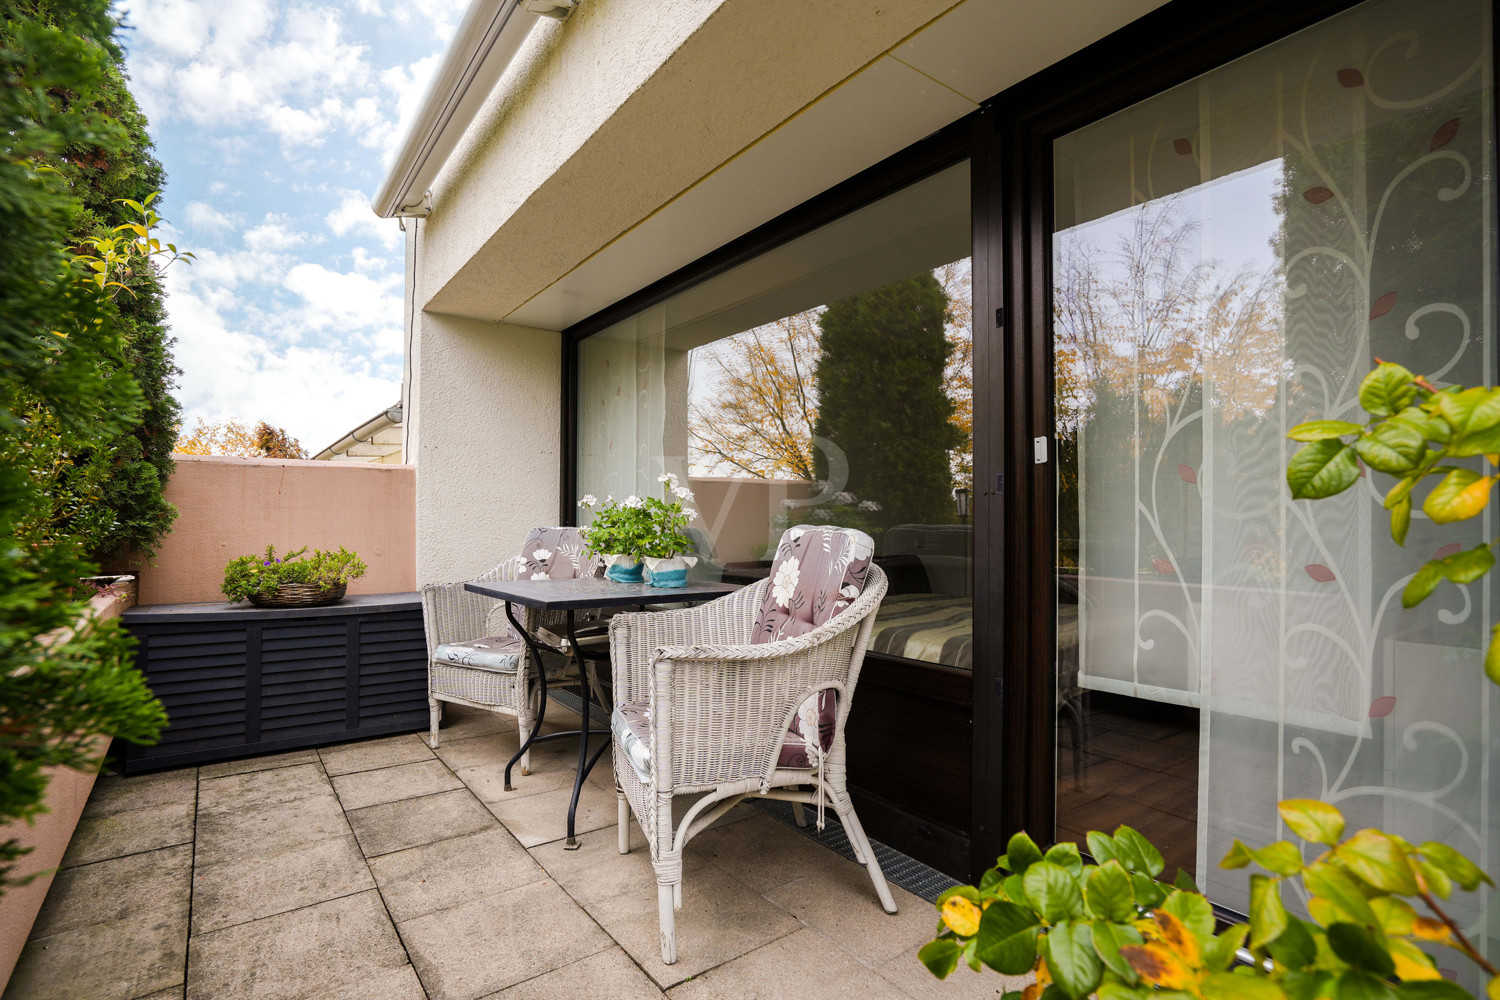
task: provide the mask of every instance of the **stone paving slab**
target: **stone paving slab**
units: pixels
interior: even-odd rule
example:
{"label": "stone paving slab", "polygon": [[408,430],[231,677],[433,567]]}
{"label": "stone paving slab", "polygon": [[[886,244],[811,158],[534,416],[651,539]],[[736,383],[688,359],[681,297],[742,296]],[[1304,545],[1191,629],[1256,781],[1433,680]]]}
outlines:
{"label": "stone paving slab", "polygon": [[[678,964],[660,963],[655,878],[644,836],[632,818],[629,856],[618,855],[612,765],[604,759],[582,791],[579,851],[563,851],[564,822],[577,746],[562,740],[539,748],[517,794],[497,792],[498,771],[515,746],[514,719],[453,707],[437,755],[416,734],[99,783],[4,998],[97,1000],[552,1000],[605,996],[627,1000],[673,997],[843,997],[991,997],[1018,984],[993,975],[958,974],[945,984],[932,979],[914,958],[935,924],[931,905],[895,889],[901,915],[882,913],[864,869],[749,807],[736,808],[690,845],[684,855],[684,908],[677,914]],[[553,705],[547,730],[577,727],[578,717]]]}

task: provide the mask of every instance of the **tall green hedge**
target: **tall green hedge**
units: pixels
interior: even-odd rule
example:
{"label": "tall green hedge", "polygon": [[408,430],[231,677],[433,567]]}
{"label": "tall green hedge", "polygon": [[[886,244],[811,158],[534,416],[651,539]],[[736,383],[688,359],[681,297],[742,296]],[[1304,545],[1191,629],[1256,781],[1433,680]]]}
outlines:
{"label": "tall green hedge", "polygon": [[[84,766],[92,761],[98,733],[150,742],[164,723],[164,714],[132,664],[128,637],[111,622],[71,632],[92,593],[78,581],[96,570],[93,554],[118,544],[119,526],[105,496],[118,485],[115,444],[140,431],[151,404],[132,374],[132,358],[156,356],[139,333],[142,323],[160,325],[159,298],[153,313],[143,297],[121,294],[118,306],[74,256],[81,234],[105,224],[103,216],[89,220],[90,203],[108,203],[109,194],[80,181],[85,162],[128,161],[142,153],[132,149],[131,123],[101,110],[121,81],[109,0],[76,0],[64,3],[0,1],[0,352],[0,823],[40,812],[48,765]],[[0,888],[5,884],[22,850],[13,839],[0,844]],[[121,173],[102,170],[123,184],[132,181]]]}

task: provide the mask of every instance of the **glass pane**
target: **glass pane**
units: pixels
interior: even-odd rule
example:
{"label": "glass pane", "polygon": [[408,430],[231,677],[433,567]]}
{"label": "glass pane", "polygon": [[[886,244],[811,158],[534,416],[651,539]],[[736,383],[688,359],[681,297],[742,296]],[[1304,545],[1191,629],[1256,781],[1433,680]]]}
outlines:
{"label": "glass pane", "polygon": [[[1390,540],[1382,499],[1392,480],[1372,471],[1343,496],[1319,502],[1291,501],[1285,482],[1290,426],[1313,417],[1362,421],[1357,384],[1378,357],[1400,362],[1439,383],[1492,384],[1494,233],[1490,9],[1475,0],[1415,4],[1372,1],[1055,142],[1054,330],[1058,468],[1059,837],[1128,822],[1159,842],[1170,865],[1190,871],[1219,903],[1246,908],[1246,876],[1216,867],[1236,836],[1253,844],[1282,838],[1275,802],[1305,796],[1338,804],[1355,828],[1378,825],[1415,841],[1443,840],[1493,867],[1499,857],[1494,776],[1496,687],[1483,680],[1479,655],[1496,615],[1491,582],[1445,588],[1420,608],[1403,612],[1398,596],[1410,573],[1442,547],[1472,546],[1495,535],[1491,518],[1438,528],[1418,513],[1404,549]],[[1466,921],[1478,921],[1489,892],[1464,901]]]}
{"label": "glass pane", "polygon": [[892,586],[878,619],[872,650],[957,669],[970,669],[972,416],[969,169],[964,162],[703,283],[580,344],[580,497],[655,494],[664,471],[683,477],[696,495],[699,576],[747,580],[764,577],[783,530],[804,523],[848,525],[870,533]]}

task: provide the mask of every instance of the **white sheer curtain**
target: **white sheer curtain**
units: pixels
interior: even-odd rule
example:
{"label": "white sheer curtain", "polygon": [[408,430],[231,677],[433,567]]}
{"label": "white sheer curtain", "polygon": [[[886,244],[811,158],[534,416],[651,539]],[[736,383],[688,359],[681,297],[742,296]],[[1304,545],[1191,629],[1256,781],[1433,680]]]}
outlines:
{"label": "white sheer curtain", "polygon": [[[579,394],[579,493],[621,499],[631,495],[655,495],[660,487],[657,478],[667,467],[666,448],[669,375],[666,361],[664,309],[655,307],[585,341],[580,351]],[[682,455],[686,448],[676,448],[672,453]]]}
{"label": "white sheer curtain", "polygon": [[[1479,657],[1496,615],[1491,582],[1445,589],[1418,609],[1402,611],[1399,595],[1410,573],[1443,546],[1471,546],[1496,534],[1490,522],[1438,528],[1418,515],[1404,549],[1391,543],[1381,500],[1391,481],[1374,473],[1336,500],[1291,501],[1285,483],[1289,426],[1310,418],[1361,420],[1357,383],[1381,356],[1445,383],[1494,384],[1494,165],[1489,6],[1476,0],[1411,3],[1375,0],[1058,141],[1056,145],[1055,325],[1062,573],[1078,572],[1077,661],[1082,689],[1198,709],[1198,879],[1214,900],[1245,909],[1245,876],[1216,868],[1235,836],[1257,844],[1280,838],[1275,802],[1305,796],[1336,803],[1357,827],[1377,824],[1416,841],[1445,840],[1493,871],[1497,861],[1495,688],[1484,680]],[[1482,938],[1489,892],[1470,898],[1465,918]]]}

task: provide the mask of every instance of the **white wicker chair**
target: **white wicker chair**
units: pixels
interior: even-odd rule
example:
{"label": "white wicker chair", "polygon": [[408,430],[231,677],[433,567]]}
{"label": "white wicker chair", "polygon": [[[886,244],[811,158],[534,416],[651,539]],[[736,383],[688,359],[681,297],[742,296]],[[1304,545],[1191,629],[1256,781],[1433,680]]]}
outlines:
{"label": "white wicker chair", "polygon": [[[887,587],[884,572],[871,564],[862,590],[845,609],[803,635],[756,644],[750,641],[770,580],[764,580],[706,605],[683,610],[615,615],[610,627],[616,734],[613,751],[619,808],[619,853],[629,853],[628,822],[632,810],[647,836],[657,880],[662,957],[667,965],[676,962],[674,913],[681,905],[682,849],[695,836],[747,796],[758,796],[818,806],[820,822],[824,803],[833,807],[886,912],[897,908],[847,792],[844,728],[876,614]],[[782,745],[802,703],[828,689],[838,692],[832,740],[816,768],[777,766]],[[648,702],[649,758],[644,776],[620,735],[623,708]],[[674,827],[672,801],[681,794],[701,796]]]}
{"label": "white wicker chair", "polygon": [[[540,693],[535,664],[523,641],[513,635],[503,602],[466,591],[462,582],[423,586],[424,625],[429,656],[430,747],[439,747],[442,702],[459,704],[516,717],[519,743],[524,744],[537,721]],[[530,533],[519,557],[511,557],[475,579],[474,583],[517,579],[518,573],[529,576],[538,569],[534,551],[543,544],[549,560],[570,557],[572,566],[559,562],[551,574],[558,578],[600,574],[603,562],[582,550],[576,529],[538,528]],[[440,647],[471,646],[482,642],[516,655],[515,669],[499,670],[438,656]],[[564,681],[577,676],[579,660],[564,640],[548,644],[544,635],[543,642],[567,658],[548,668],[548,681]],[[535,637],[543,627],[565,624],[566,615],[517,607],[519,622]],[[519,762],[522,776],[530,774],[529,749]]]}

